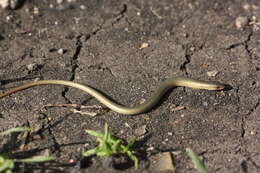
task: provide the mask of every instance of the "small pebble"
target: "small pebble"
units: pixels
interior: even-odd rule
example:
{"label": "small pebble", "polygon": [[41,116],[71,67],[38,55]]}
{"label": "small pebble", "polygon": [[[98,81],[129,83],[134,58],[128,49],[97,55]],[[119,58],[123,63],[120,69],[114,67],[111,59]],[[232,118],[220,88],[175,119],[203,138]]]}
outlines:
{"label": "small pebble", "polygon": [[147,148],[146,151],[154,151],[155,149],[155,147],[153,146],[151,146]]}
{"label": "small pebble", "polygon": [[33,10],[33,14],[35,15],[39,15],[40,13],[40,11],[38,7],[34,7]]}
{"label": "small pebble", "polygon": [[130,126],[126,121],[125,126],[125,127],[130,128]]}
{"label": "small pebble", "polygon": [[59,4],[63,3],[63,0],[56,0],[56,3]]}
{"label": "small pebble", "polygon": [[218,73],[218,71],[214,70],[212,71],[208,71],[207,74],[209,77],[215,77]]}
{"label": "small pebble", "polygon": [[259,8],[259,6],[253,4],[252,7],[253,10],[258,10]]}
{"label": "small pebble", "polygon": [[141,104],[143,104],[146,100],[147,99],[143,98],[138,102]]}
{"label": "small pebble", "polygon": [[258,26],[260,25],[259,18],[258,20],[256,16],[252,16],[252,18],[250,20],[249,25],[251,25],[254,31],[258,31],[260,27]]}
{"label": "small pebble", "polygon": [[203,104],[203,106],[207,107],[208,105],[208,103],[206,102],[201,103]]}
{"label": "small pebble", "polygon": [[253,131],[250,131],[250,133],[251,135],[255,135],[257,133]]}
{"label": "small pebble", "polygon": [[235,23],[236,27],[239,29],[244,29],[247,24],[248,26],[249,21],[247,17],[244,17],[240,16],[236,18]]}
{"label": "small pebble", "polygon": [[3,9],[7,9],[9,6],[9,0],[0,0],[0,5]]}
{"label": "small pebble", "polygon": [[60,48],[62,49],[58,49],[57,53],[58,51],[58,54],[62,54],[61,55],[65,53],[66,51],[67,50]]}
{"label": "small pebble", "polygon": [[250,5],[247,3],[243,5],[243,8],[246,10],[250,10]]}
{"label": "small pebble", "polygon": [[84,5],[80,5],[80,9],[83,10],[87,9],[86,8],[86,6]]}
{"label": "small pebble", "polygon": [[170,107],[171,111],[174,111],[172,112],[177,111],[178,111],[186,109],[186,107],[184,106],[179,106],[173,105],[172,107],[171,105],[171,109]]}
{"label": "small pebble", "polygon": [[4,9],[12,9],[12,10],[16,9],[21,5],[24,0],[0,0],[0,7]]}
{"label": "small pebble", "polygon": [[13,17],[12,15],[8,15],[7,17],[6,15],[6,20],[9,21],[10,21],[14,18]]}
{"label": "small pebble", "polygon": [[72,164],[73,163],[76,161],[73,159],[69,159],[68,163]]}
{"label": "small pebble", "polygon": [[140,127],[136,129],[135,128],[135,133],[137,136],[141,136],[145,134],[147,132],[146,127],[146,125],[144,125]]}
{"label": "small pebble", "polygon": [[174,167],[172,157],[170,152],[162,152],[164,153],[160,153],[155,156],[156,157],[155,170],[156,172],[165,171],[174,171],[175,169],[175,165]]}
{"label": "small pebble", "polygon": [[183,33],[183,37],[187,38],[188,36],[188,34],[187,33]]}
{"label": "small pebble", "polygon": [[33,64],[29,64],[25,67],[27,67],[27,70],[32,71],[37,69],[38,65],[37,63],[31,63]]}
{"label": "small pebble", "polygon": [[170,152],[174,155],[176,155],[176,156],[181,154],[183,152],[179,150],[175,151]]}
{"label": "small pebble", "polygon": [[138,49],[143,49],[149,47],[149,44],[147,43],[142,43],[141,47]]}
{"label": "small pebble", "polygon": [[22,1],[23,0],[9,0],[10,5],[9,3],[9,5],[11,9],[15,9],[18,8],[18,7]]}
{"label": "small pebble", "polygon": [[171,132],[166,133],[170,136],[172,136],[174,134]]}

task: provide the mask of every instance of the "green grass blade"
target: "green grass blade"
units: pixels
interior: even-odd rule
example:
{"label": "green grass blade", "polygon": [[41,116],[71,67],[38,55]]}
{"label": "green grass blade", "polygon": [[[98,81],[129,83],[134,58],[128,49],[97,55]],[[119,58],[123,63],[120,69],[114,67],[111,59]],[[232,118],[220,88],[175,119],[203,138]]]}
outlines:
{"label": "green grass blade", "polygon": [[115,140],[114,142],[113,140],[112,146],[110,143],[112,151],[114,151],[116,154],[119,148],[120,149],[121,144],[121,140]]}
{"label": "green grass blade", "polygon": [[192,161],[195,166],[195,168],[199,171],[197,172],[204,173],[210,173],[207,169],[204,164],[196,153],[190,148],[186,148],[186,151],[189,156],[192,160]]}
{"label": "green grass blade", "polygon": [[0,156],[0,164],[4,162],[5,160],[5,159],[1,154]]}
{"label": "green grass blade", "polygon": [[96,148],[86,151],[82,152],[82,155],[85,157],[87,157],[91,155],[96,154]]}
{"label": "green grass blade", "polygon": [[129,149],[133,146],[136,141],[136,138],[134,137],[130,138],[128,141],[127,148]]}
{"label": "green grass blade", "polygon": [[131,150],[130,148],[134,145],[135,141],[135,138],[133,138],[128,141],[128,145],[126,147],[123,143],[122,145],[122,140],[118,139],[117,138],[112,136],[112,133],[110,129],[109,128],[107,123],[105,123],[104,130],[104,134],[96,132],[97,131],[87,130],[86,131],[86,132],[93,136],[97,137],[98,146],[96,148],[83,152],[82,151],[82,155],[86,157],[90,155],[94,154],[101,157],[108,157],[119,154],[126,154],[134,163],[135,168],[139,167],[138,166],[138,160],[137,158]]}
{"label": "green grass blade", "polygon": [[138,160],[136,156],[130,151],[126,152],[126,153],[130,159],[134,162],[134,166],[137,170],[138,166]]}
{"label": "green grass blade", "polygon": [[0,164],[0,172],[6,171],[8,169],[13,169],[14,168],[14,164],[13,160],[5,159],[5,161]]}
{"label": "green grass blade", "polygon": [[15,128],[11,128],[7,130],[0,133],[0,135],[6,135],[17,132],[31,131],[31,128],[25,127],[19,127]]}
{"label": "green grass blade", "polygon": [[12,170],[8,169],[10,170],[6,170],[5,173],[12,173]]}
{"label": "green grass blade", "polygon": [[107,138],[111,136],[108,126],[108,125],[106,122],[105,125],[104,130],[105,128],[104,137],[104,141],[108,141],[108,139],[111,140],[109,139],[111,138]]}
{"label": "green grass blade", "polygon": [[19,162],[31,163],[38,162],[43,162],[52,161],[56,159],[53,157],[38,156],[34,156],[34,157],[23,159],[17,159],[14,161]]}
{"label": "green grass blade", "polygon": [[104,135],[101,133],[91,130],[85,130],[87,133],[91,135],[99,138],[103,138]]}

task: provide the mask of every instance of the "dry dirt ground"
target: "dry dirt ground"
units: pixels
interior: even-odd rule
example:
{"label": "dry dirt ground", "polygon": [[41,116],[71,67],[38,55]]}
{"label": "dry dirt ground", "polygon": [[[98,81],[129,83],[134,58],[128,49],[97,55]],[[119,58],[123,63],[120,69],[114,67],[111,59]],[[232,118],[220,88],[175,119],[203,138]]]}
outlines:
{"label": "dry dirt ground", "polygon": [[[64,79],[89,85],[107,94],[120,103],[131,106],[138,104],[148,97],[161,81],[174,76],[181,76],[199,79],[218,81],[231,85],[232,89],[220,92],[179,88],[175,89],[165,97],[161,104],[148,113],[135,116],[121,115],[112,111],[104,111],[94,117],[72,112],[69,108],[59,107],[47,107],[43,109],[43,105],[58,104],[98,105],[98,101],[76,89],[60,86],[43,86],[32,88],[4,98],[0,100],[0,130],[26,125],[37,130],[26,139],[26,148],[22,156],[37,155],[49,155],[57,157],[57,162],[38,165],[19,165],[17,172],[155,172],[156,154],[164,152],[171,152],[176,173],[196,172],[189,157],[185,154],[185,148],[190,147],[202,156],[205,163],[211,172],[222,173],[260,173],[260,108],[259,104],[260,82],[260,1],[232,0],[184,0],[159,0],[137,0],[80,0],[73,2],[49,0],[29,0],[15,10],[0,9],[0,17],[0,87],[3,91],[35,79]],[[92,149],[95,145],[95,138],[86,134],[84,129],[102,130],[106,121],[116,136],[126,140],[133,136],[138,136],[137,156],[140,162],[136,171],[131,162],[121,157],[117,158],[114,168],[105,165],[103,160],[95,156],[85,161],[80,155],[81,149]],[[10,145],[15,141],[9,140]],[[244,20],[239,20],[240,15]]]}

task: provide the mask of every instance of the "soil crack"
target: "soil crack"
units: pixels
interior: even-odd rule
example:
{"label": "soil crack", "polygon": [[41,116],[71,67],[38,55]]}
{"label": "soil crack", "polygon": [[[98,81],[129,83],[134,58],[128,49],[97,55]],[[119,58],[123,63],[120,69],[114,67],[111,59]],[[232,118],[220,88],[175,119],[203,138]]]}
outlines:
{"label": "soil crack", "polygon": [[127,5],[125,4],[123,4],[123,8],[122,9],[113,20],[111,24],[112,24],[112,26],[119,22],[120,20],[124,18],[125,14],[126,12],[127,14]]}
{"label": "soil crack", "polygon": [[226,48],[226,50],[230,50],[237,47],[241,46],[245,46],[244,47],[248,54],[251,59],[252,57],[252,53],[250,49],[249,48],[249,47],[248,43],[250,42],[253,35],[253,31],[251,31],[248,35],[246,40],[241,42],[232,44]]}
{"label": "soil crack", "polygon": [[51,121],[49,120],[48,115],[42,112],[40,113],[47,121],[47,127],[45,127],[42,129],[41,130],[47,129],[46,130],[48,131],[50,142],[48,142],[52,144],[52,151],[55,152],[61,152],[60,149],[60,145],[56,138],[55,137],[55,136],[52,130],[53,125],[51,125]]}
{"label": "soil crack", "polygon": [[[74,55],[72,57],[70,62],[71,66],[71,75],[69,79],[71,81],[73,81],[75,79],[76,71],[78,67],[78,58],[80,54],[83,44],[81,40],[82,35],[78,35],[80,36],[77,36],[76,47]],[[62,92],[62,97],[64,97],[67,102],[67,103],[71,103],[71,102],[66,96],[67,91],[68,93],[69,88],[67,87],[66,86]]]}
{"label": "soil crack", "polygon": [[247,52],[250,58],[252,59],[252,53],[250,49],[249,50],[249,45],[248,44],[251,40],[252,34],[253,36],[253,31],[251,31],[248,35],[247,39],[245,40],[243,46],[244,44],[245,49]]}
{"label": "soil crack", "polygon": [[185,50],[185,60],[180,66],[180,70],[184,72],[186,76],[190,76],[189,75],[187,68],[187,66],[190,62],[191,64],[192,55],[196,52],[203,49],[203,45],[198,46],[194,46],[192,43],[191,45],[189,44],[187,45],[183,45],[183,49]]}
{"label": "soil crack", "polygon": [[184,71],[185,75],[188,76],[187,66],[191,61],[191,56],[189,54],[185,54],[185,61],[181,64],[180,69],[182,71]]}
{"label": "soil crack", "polygon": [[[74,55],[72,56],[70,64],[71,64],[71,75],[69,79],[71,81],[73,81],[75,79],[76,71],[78,67],[78,59],[80,55],[81,50],[83,46],[83,42],[85,42],[91,38],[91,37],[96,35],[97,33],[103,29],[106,29],[102,26],[105,24],[105,21],[101,23],[98,28],[93,31],[89,34],[86,34],[84,39],[82,39],[83,34],[76,37],[77,41],[76,42],[76,49]],[[123,8],[122,9],[116,16],[111,23],[112,26],[119,22],[123,17],[124,19],[125,14],[127,11],[127,5],[125,4],[123,4]],[[62,97],[64,97],[67,103],[71,103],[70,99],[66,97],[66,95],[69,90],[68,86],[67,88],[66,86],[62,92]],[[113,72],[112,71],[109,67],[98,66],[98,69],[106,70],[108,71],[114,76]],[[83,40],[85,41],[82,41]]]}

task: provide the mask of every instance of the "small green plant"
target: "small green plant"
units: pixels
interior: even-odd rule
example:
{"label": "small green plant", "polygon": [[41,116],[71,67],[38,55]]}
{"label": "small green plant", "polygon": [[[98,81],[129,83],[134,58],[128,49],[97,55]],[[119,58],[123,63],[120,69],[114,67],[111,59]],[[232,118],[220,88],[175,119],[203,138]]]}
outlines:
{"label": "small green plant", "polygon": [[106,122],[104,130],[105,128],[105,132],[103,133],[105,134],[90,130],[86,130],[87,133],[93,136],[97,137],[98,146],[96,148],[86,151],[82,152],[83,156],[86,157],[95,154],[95,155],[108,158],[108,157],[119,154],[124,154],[128,156],[134,163],[135,168],[139,167],[138,166],[138,160],[131,148],[135,142],[136,141],[135,138],[131,138],[126,146],[122,144],[122,140],[116,138],[112,136],[111,131],[108,127],[107,123]]}
{"label": "small green plant", "polygon": [[190,148],[186,148],[186,151],[189,156],[192,160],[193,163],[195,167],[198,171],[198,172],[203,173],[209,173],[209,172],[202,161],[196,153]]}
{"label": "small green plant", "polygon": [[[31,163],[44,162],[51,161],[55,159],[54,157],[36,156],[30,158],[20,159],[9,159],[8,154],[9,153],[5,153],[1,155],[0,156],[0,172],[7,173],[12,173],[13,168],[14,170],[15,164],[16,162]],[[18,127],[16,128],[12,128],[0,133],[0,136],[8,135],[12,133],[19,132],[21,132],[30,131],[31,129],[27,127]]]}

